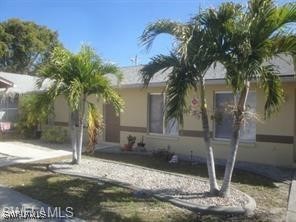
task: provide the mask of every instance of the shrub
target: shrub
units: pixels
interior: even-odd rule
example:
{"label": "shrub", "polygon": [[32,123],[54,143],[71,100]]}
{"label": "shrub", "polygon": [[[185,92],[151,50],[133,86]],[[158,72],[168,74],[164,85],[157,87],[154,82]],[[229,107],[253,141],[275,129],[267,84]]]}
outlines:
{"label": "shrub", "polygon": [[20,117],[16,128],[18,133],[22,136],[26,138],[34,138],[38,137],[38,131],[40,131],[41,125],[45,123],[48,119],[48,116],[52,114],[53,112],[53,103],[51,99],[44,93],[40,93],[42,94],[30,94],[20,97],[19,105],[20,111]]}
{"label": "shrub", "polygon": [[61,127],[53,126],[54,127],[50,127],[46,128],[42,131],[41,140],[46,142],[55,143],[64,143],[66,141],[68,134],[67,135],[67,130]]}
{"label": "shrub", "polygon": [[19,134],[21,138],[28,139],[38,138],[37,137],[37,126],[33,125],[26,124],[26,122],[24,121],[19,121],[16,125],[16,130],[18,134]]}
{"label": "shrub", "polygon": [[103,116],[99,113],[97,109],[93,104],[89,104],[88,109],[88,115],[87,119],[88,127],[88,143],[86,147],[86,152],[90,154],[94,153],[95,147],[95,146],[97,143],[97,136],[102,134],[104,127]]}

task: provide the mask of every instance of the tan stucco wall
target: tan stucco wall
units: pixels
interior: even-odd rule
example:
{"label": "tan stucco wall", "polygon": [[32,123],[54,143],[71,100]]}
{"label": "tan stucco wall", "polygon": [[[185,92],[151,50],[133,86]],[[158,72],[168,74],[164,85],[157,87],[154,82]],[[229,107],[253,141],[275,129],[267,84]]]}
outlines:
{"label": "tan stucco wall", "polygon": [[[263,90],[253,85],[251,90],[256,91],[256,108],[257,112],[261,117],[261,121],[256,123],[256,134],[266,135],[285,136],[293,137],[295,125],[295,93],[296,83],[283,83],[286,96],[286,101],[282,106],[279,113],[274,114],[270,119],[264,120],[263,116],[264,110],[264,95]],[[292,167],[291,166],[295,165],[293,161],[294,145],[285,143],[263,142],[258,141],[254,143],[240,143],[237,160],[244,161]],[[131,134],[137,137],[138,143],[144,135],[144,141],[147,145],[145,146],[150,150],[170,147],[171,151],[182,154],[190,155],[192,150],[192,155],[204,156],[204,146],[202,137],[177,136],[173,137],[169,136],[155,135],[151,135],[146,132],[141,132],[135,131],[120,131],[120,145],[127,143],[127,136]],[[148,129],[148,117],[147,113],[148,107],[148,93],[161,93],[164,88],[156,87],[146,89],[140,88],[119,89],[120,94],[125,102],[125,110],[120,115],[120,123],[121,127],[136,127],[141,130]],[[207,85],[206,96],[208,108],[211,116],[213,109],[214,95],[215,91],[230,91],[230,89],[224,85]],[[59,122],[67,122],[68,118],[68,110],[66,102],[63,98],[58,98],[55,104],[56,115],[55,120]],[[216,140],[212,140],[216,158],[223,159],[227,158],[228,148],[228,142]],[[189,115],[184,115],[184,125],[183,130],[202,131],[201,121],[198,119]],[[103,113],[103,107],[102,103],[97,103],[95,97],[91,96],[89,100],[96,103],[99,110]],[[199,96],[194,93],[190,93],[187,99],[188,104],[194,96]],[[210,130],[213,131],[213,120],[210,120]],[[102,135],[98,141],[102,141],[105,135]]]}
{"label": "tan stucco wall", "polygon": [[[279,135],[294,136],[295,114],[295,92],[296,84],[290,83],[284,83],[283,86],[284,86],[285,94],[285,103],[283,103],[280,109],[280,112],[273,114],[270,119],[267,120],[257,124],[257,133],[264,134]],[[257,112],[259,112],[262,116],[264,112],[264,94],[262,90],[259,90],[257,94]]]}
{"label": "tan stucco wall", "polygon": [[[286,101],[282,106],[279,113],[274,114],[270,119],[264,121],[264,95],[263,90],[252,85],[252,91],[256,91],[256,110],[261,118],[260,122],[257,122],[256,129],[256,134],[283,136],[294,136],[294,129],[295,121],[294,117],[295,109],[295,92],[296,84],[292,83],[284,83],[286,97]],[[293,144],[262,142],[257,142],[253,143],[241,143],[240,146],[237,159],[241,161],[255,162],[274,165],[289,166],[293,166]],[[131,134],[137,137],[138,143],[143,135],[148,149],[166,148],[170,145],[171,151],[189,156],[192,150],[193,155],[205,156],[204,151],[203,139],[200,137],[191,137],[179,136],[175,137],[156,135],[149,135],[149,133],[129,132],[121,131],[121,146],[127,142],[126,137]],[[126,104],[126,110],[120,115],[121,126],[138,127],[148,128],[147,123],[148,118],[147,113],[148,107],[147,103],[148,93],[158,93],[164,90],[161,88],[140,89],[134,88],[132,89],[122,89],[120,92]],[[211,113],[213,109],[214,95],[214,91],[228,91],[232,90],[224,85],[207,85],[206,97],[208,108]],[[183,130],[187,130],[202,131],[201,121],[189,115],[185,115]],[[228,142],[216,140],[213,143],[216,158],[226,159],[228,151]],[[191,92],[187,99],[188,103],[193,96],[198,96]],[[214,123],[210,119],[210,129],[212,132]]]}
{"label": "tan stucco wall", "polygon": [[[54,120],[55,121],[57,125],[64,125],[62,126],[66,128],[65,129],[69,130],[67,126],[69,119],[69,109],[68,105],[64,96],[58,96],[54,104],[55,115]],[[96,106],[99,111],[103,116],[103,103],[98,101],[94,95],[92,95],[87,98],[87,100],[90,102],[96,105]],[[104,134],[98,136],[98,142],[102,142],[104,137]],[[85,129],[84,134],[84,141],[87,141],[87,129]],[[86,108],[86,113],[87,111],[87,106]],[[70,134],[68,132],[69,136],[70,138]]]}
{"label": "tan stucco wall", "polygon": [[66,100],[64,96],[58,96],[54,103],[55,117],[55,122],[62,122],[67,123],[69,119],[69,109]]}
{"label": "tan stucco wall", "polygon": [[123,99],[125,103],[125,105],[124,112],[120,114],[120,125],[123,126],[147,127],[147,92],[149,92],[145,89],[140,89],[138,88],[136,89],[129,90],[129,89],[124,90],[124,89],[120,91],[120,94]]}

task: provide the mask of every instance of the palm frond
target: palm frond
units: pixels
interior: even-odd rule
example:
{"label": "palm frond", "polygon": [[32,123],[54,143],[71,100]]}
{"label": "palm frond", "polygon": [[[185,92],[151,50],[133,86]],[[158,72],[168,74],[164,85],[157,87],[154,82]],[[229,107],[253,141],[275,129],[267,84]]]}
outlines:
{"label": "palm frond", "polygon": [[295,2],[291,2],[286,4],[285,4],[282,6],[277,8],[275,13],[277,16],[276,15],[278,26],[282,26],[292,22],[296,22],[296,4]]}
{"label": "palm frond", "polygon": [[164,20],[159,20],[154,23],[148,25],[145,29],[140,37],[140,41],[141,45],[146,46],[146,47],[148,51],[151,47],[153,42],[156,37],[161,34],[168,34],[174,37],[178,40],[181,41],[189,35],[187,34],[191,32],[190,27],[185,24],[173,21],[166,19],[162,19]]}
{"label": "palm frond", "polygon": [[165,107],[166,117],[165,121],[167,124],[170,119],[176,118],[181,125],[185,124],[184,123],[183,115],[188,111],[186,103],[186,98],[190,89],[196,88],[197,84],[197,79],[195,78],[195,74],[191,73],[189,69],[187,69],[186,65],[180,61],[180,63],[174,66],[171,73],[169,74],[168,79],[166,83],[166,103]]}
{"label": "palm frond", "polygon": [[167,123],[171,118],[176,118],[181,125],[183,124],[183,115],[187,112],[186,100],[186,96],[189,90],[189,89],[197,87],[197,83],[200,76],[195,72],[196,68],[191,67],[187,66],[186,60],[184,58],[172,53],[169,56],[161,55],[156,56],[146,65],[141,69],[141,73],[144,84],[144,86],[148,86],[151,80],[155,75],[170,69],[170,71],[167,77],[166,86],[165,90],[166,96],[165,108],[166,118],[165,122]]}
{"label": "palm frond", "polygon": [[100,71],[101,75],[111,75],[115,77],[117,81],[117,85],[118,84],[123,80],[123,75],[122,73],[116,65],[108,63],[105,63],[105,64],[101,66]]}
{"label": "palm frond", "polygon": [[265,117],[270,117],[271,114],[278,111],[280,107],[280,106],[284,101],[284,93],[279,76],[279,72],[275,69],[273,65],[269,65],[267,66],[263,66],[262,68],[262,72],[260,82],[261,86],[262,86],[266,96],[266,101],[264,107],[265,113]]}
{"label": "palm frond", "polygon": [[115,111],[117,115],[124,109],[124,102],[122,98],[120,96],[118,92],[109,85],[106,85],[106,86],[102,92],[102,96],[106,103],[111,104],[112,104]]}
{"label": "palm frond", "polygon": [[42,86],[45,80],[45,78],[41,78],[43,77],[39,78],[36,80],[36,85],[38,89],[39,87],[39,90]]}
{"label": "palm frond", "polygon": [[100,56],[98,56],[94,48],[87,44],[82,44],[79,53],[77,55],[82,62],[84,62],[84,65],[99,65],[103,64],[103,62]]}
{"label": "palm frond", "polygon": [[54,113],[53,106],[53,98],[49,97],[47,93],[41,93],[39,94],[28,94],[21,97],[19,105],[22,111],[20,117],[20,124],[25,126],[29,128],[34,127],[35,127],[39,124],[43,124],[44,123],[48,120],[48,116]]}
{"label": "palm frond", "polygon": [[85,93],[89,95],[94,94],[96,94],[103,93],[103,92],[107,87],[111,87],[111,82],[108,78],[107,76],[97,75],[95,76],[94,76],[88,84],[87,89],[85,89]]}
{"label": "palm frond", "polygon": [[104,126],[103,117],[96,107],[95,106],[94,104],[90,103],[89,102],[88,107],[87,121],[88,131],[88,143],[86,148],[86,152],[89,153],[93,153],[95,148],[95,146],[97,143],[97,136],[101,134],[103,130]]}
{"label": "palm frond", "polygon": [[67,50],[61,47],[56,47],[51,54],[48,63],[45,63],[43,66],[42,65],[38,71],[38,75],[44,78],[47,78],[56,79],[61,77],[61,71],[63,71],[66,65],[67,67],[68,63],[68,62],[72,54]]}
{"label": "palm frond", "polygon": [[267,40],[278,33],[285,29],[286,25],[292,22],[296,22],[296,3],[289,3],[282,6],[278,6],[271,0],[266,1],[260,0],[250,0],[249,3],[249,12],[248,12],[250,24],[251,43],[253,47],[258,47],[263,44],[265,40]]}
{"label": "palm frond", "polygon": [[117,66],[113,64],[109,63],[103,63],[105,64],[100,67],[100,72],[103,74],[101,75],[109,74],[118,73],[119,70]]}
{"label": "palm frond", "polygon": [[81,83],[81,82],[76,79],[74,79],[69,86],[68,90],[69,90],[68,98],[67,99],[69,103],[72,110],[77,110],[81,101],[82,95],[84,94],[83,87]]}
{"label": "palm frond", "polygon": [[147,88],[151,80],[155,75],[156,74],[160,72],[164,72],[170,68],[174,67],[174,66],[178,65],[179,61],[179,59],[175,54],[171,53],[169,56],[163,55],[158,55],[152,58],[150,62],[141,69],[140,72],[144,86]]}
{"label": "palm frond", "polygon": [[236,94],[241,91],[244,87],[244,85],[246,78],[246,73],[242,72],[233,64],[232,63],[228,64],[227,62],[223,64],[226,69],[226,73],[225,80],[227,85],[231,86],[233,93]]}
{"label": "palm frond", "polygon": [[296,55],[296,36],[292,33],[290,34],[279,34],[271,38],[265,42],[265,48],[269,50],[269,54],[272,55],[278,55],[284,53],[290,54],[292,55]]}

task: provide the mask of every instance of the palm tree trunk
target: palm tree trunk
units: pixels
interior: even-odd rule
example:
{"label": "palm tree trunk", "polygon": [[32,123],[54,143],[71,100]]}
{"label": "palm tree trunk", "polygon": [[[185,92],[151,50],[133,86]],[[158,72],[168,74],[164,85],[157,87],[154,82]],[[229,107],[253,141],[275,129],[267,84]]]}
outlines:
{"label": "palm tree trunk", "polygon": [[226,165],[224,176],[223,183],[221,187],[220,194],[221,196],[226,197],[230,195],[230,188],[232,176],[236,158],[238,148],[239,144],[240,134],[241,127],[244,119],[244,114],[247,97],[248,97],[250,81],[247,81],[244,88],[241,93],[240,96],[239,101],[237,105],[236,110],[234,113],[234,123],[231,137],[231,141],[229,151],[229,153]]}
{"label": "palm tree trunk", "polygon": [[208,117],[206,101],[205,96],[205,90],[204,81],[203,78],[200,82],[200,88],[201,108],[202,123],[203,129],[203,136],[206,148],[207,155],[206,153],[207,165],[208,172],[210,187],[210,194],[215,195],[219,194],[218,193],[218,187],[216,179],[215,164],[214,160],[213,149],[211,145],[210,131],[209,128],[209,121]]}
{"label": "palm tree trunk", "polygon": [[75,121],[75,113],[72,111],[71,110],[69,117],[70,125],[69,129],[70,128],[71,139],[72,151],[72,162],[73,164],[77,164],[78,159],[77,154],[77,133]]}
{"label": "palm tree trunk", "polygon": [[78,159],[77,163],[79,164],[81,160],[82,151],[83,141],[84,125],[85,113],[86,99],[86,95],[83,95],[82,102],[81,117],[79,121],[80,132],[78,144]]}

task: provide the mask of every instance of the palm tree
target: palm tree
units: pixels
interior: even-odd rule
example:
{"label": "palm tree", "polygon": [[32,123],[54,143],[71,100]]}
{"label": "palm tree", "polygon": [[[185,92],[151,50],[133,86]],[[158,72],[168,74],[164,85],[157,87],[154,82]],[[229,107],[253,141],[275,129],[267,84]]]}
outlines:
{"label": "palm tree", "polygon": [[[119,113],[122,108],[123,102],[117,92],[113,89],[110,81],[107,76],[107,74],[111,74],[120,79],[121,75],[118,68],[115,65],[104,63],[100,57],[96,55],[95,51],[90,46],[83,45],[77,54],[73,54],[62,48],[55,48],[48,64],[41,69],[40,73],[42,77],[51,79],[53,83],[48,91],[48,95],[52,98],[55,98],[60,95],[64,95],[65,96],[70,109],[70,115],[69,124],[71,132],[71,137],[73,153],[73,163],[78,164],[80,163],[82,150],[84,125],[86,113],[86,105],[91,103],[87,99],[89,95],[94,95],[99,99],[97,100],[103,99],[105,102],[113,104],[114,109]],[[79,113],[79,120],[78,124],[79,130],[77,133],[76,126],[75,113]]]}
{"label": "palm tree", "polygon": [[[278,111],[283,100],[283,89],[278,74],[280,73],[275,66],[265,63],[273,57],[282,55],[282,54],[295,56],[296,52],[296,39],[295,35],[287,25],[296,21],[296,3],[289,3],[279,7],[275,5],[272,0],[250,0],[248,4],[248,8],[244,9],[240,6],[228,3],[221,6],[218,10],[212,9],[208,10],[203,16],[201,20],[204,26],[211,34],[212,32],[210,41],[217,46],[219,54],[218,60],[226,67],[226,81],[232,88],[234,96],[238,97],[238,101],[235,105],[233,112],[234,119],[228,158],[226,165],[223,183],[220,192],[221,196],[228,196],[230,192],[230,185],[238,148],[239,144],[240,132],[245,118],[248,112],[246,105],[246,101],[248,96],[251,81],[257,81],[258,85],[263,88],[266,96],[265,111],[265,117],[269,117],[273,112]],[[226,19],[221,22],[221,18]]]}
{"label": "palm tree", "polygon": [[187,110],[186,97],[190,90],[199,91],[201,104],[201,113],[204,136],[204,140],[206,148],[207,163],[210,186],[210,193],[216,196],[218,189],[216,178],[214,158],[209,129],[209,122],[207,106],[205,96],[205,89],[204,80],[206,72],[215,60],[214,55],[214,48],[212,44],[208,44],[207,37],[207,33],[203,32],[198,22],[194,22],[186,24],[179,23],[168,20],[160,20],[148,26],[147,26],[140,38],[143,45],[146,45],[148,49],[151,47],[152,43],[157,36],[161,34],[168,34],[176,38],[177,42],[177,47],[168,55],[159,55],[152,58],[151,62],[144,66],[141,71],[144,86],[148,86],[150,81],[157,72],[163,72],[170,69],[170,73],[167,77],[167,82],[165,90],[166,94],[166,105],[165,109],[166,113],[166,123],[169,119],[176,118],[181,125],[183,125],[183,115]]}

